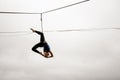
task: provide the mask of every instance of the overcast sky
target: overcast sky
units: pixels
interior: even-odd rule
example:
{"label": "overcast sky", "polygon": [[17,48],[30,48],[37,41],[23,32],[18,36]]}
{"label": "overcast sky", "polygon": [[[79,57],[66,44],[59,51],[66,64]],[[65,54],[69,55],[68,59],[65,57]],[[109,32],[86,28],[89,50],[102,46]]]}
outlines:
{"label": "overcast sky", "polygon": [[[120,30],[116,29],[102,29],[103,28],[120,28],[120,0],[90,0],[90,1],[74,6],[49,13],[43,14],[43,24],[44,30],[61,30],[65,29],[69,30],[74,29],[86,29],[101,28],[101,30],[80,31],[62,32],[45,32],[45,36],[47,41],[50,45],[54,55],[54,58],[48,59],[44,58],[38,54],[34,53],[31,49],[35,44],[39,42],[39,37],[36,33],[30,34],[4,34],[0,33],[0,80],[57,80],[113,80],[120,80],[120,34]],[[42,12],[57,8],[63,6],[81,1],[83,0],[0,0],[0,11],[31,12]],[[40,22],[40,14],[0,14],[0,32],[9,31],[7,32],[22,31],[27,31],[32,32],[28,28],[34,28],[41,31]],[[43,49],[38,49],[41,51]]]}

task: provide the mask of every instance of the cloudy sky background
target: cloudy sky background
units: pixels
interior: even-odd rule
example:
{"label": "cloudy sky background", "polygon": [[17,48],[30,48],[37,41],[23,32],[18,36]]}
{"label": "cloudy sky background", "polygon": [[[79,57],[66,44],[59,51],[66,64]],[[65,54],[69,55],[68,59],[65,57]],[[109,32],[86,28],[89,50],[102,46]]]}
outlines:
{"label": "cloudy sky background", "polygon": [[[31,49],[35,44],[39,42],[39,36],[36,34],[32,34],[29,28],[34,28],[41,31],[40,22],[40,15],[36,14],[35,15],[31,14],[0,14],[0,32],[9,31],[7,32],[22,31],[29,31],[31,34],[0,34],[0,80],[57,80],[55,79],[62,80],[119,80],[120,78],[120,34],[120,30],[116,29],[105,29],[99,30],[83,31],[61,32],[45,32],[46,39],[50,45],[52,50],[54,54],[54,58],[48,59],[44,58],[41,56],[31,51]],[[78,29],[82,29],[105,28],[120,28],[120,0],[92,0],[85,3],[60,10],[49,13],[43,14],[43,22],[44,30],[49,30]],[[24,0],[0,0],[0,11],[31,12],[42,12],[57,8],[66,5],[81,1],[79,0]],[[43,49],[38,49],[41,50]]]}

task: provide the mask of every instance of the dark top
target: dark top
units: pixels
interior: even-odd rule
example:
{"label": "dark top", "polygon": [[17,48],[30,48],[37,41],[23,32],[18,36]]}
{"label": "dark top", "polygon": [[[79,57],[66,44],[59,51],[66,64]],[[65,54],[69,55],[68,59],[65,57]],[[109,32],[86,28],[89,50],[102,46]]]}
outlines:
{"label": "dark top", "polygon": [[47,42],[46,42],[44,46],[43,45],[44,49],[44,52],[49,52],[50,51],[50,47]]}

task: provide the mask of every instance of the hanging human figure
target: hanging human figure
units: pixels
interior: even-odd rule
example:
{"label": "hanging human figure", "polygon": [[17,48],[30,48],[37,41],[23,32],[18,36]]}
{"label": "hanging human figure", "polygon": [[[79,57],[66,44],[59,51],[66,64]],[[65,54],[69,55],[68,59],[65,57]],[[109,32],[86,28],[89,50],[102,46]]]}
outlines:
{"label": "hanging human figure", "polygon": [[[42,32],[35,30],[31,28],[32,31],[40,35],[41,37],[40,38],[40,42],[38,43],[34,46],[33,46],[32,50],[37,53],[41,55],[46,58],[50,58],[53,57],[53,53],[51,52],[50,47],[46,41],[45,40],[44,34]],[[38,51],[37,48],[39,47],[43,47],[43,55],[42,52]]]}

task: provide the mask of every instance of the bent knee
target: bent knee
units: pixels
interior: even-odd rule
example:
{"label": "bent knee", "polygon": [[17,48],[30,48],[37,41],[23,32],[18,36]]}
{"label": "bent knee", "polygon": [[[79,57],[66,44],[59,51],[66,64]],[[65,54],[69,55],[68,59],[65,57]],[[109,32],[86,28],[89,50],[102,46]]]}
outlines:
{"label": "bent knee", "polygon": [[37,50],[33,47],[32,50],[33,51]]}

